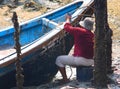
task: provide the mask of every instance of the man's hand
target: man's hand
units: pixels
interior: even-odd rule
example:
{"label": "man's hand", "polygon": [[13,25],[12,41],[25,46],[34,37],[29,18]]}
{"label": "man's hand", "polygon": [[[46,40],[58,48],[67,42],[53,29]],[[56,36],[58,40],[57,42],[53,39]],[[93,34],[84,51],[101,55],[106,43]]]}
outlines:
{"label": "man's hand", "polygon": [[69,23],[71,22],[71,16],[68,14],[66,14],[66,22]]}

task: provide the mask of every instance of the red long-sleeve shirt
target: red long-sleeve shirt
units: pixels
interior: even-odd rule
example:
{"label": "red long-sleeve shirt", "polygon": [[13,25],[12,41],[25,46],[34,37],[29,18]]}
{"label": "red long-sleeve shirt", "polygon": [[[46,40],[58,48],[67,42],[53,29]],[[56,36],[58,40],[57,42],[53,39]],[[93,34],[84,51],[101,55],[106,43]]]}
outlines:
{"label": "red long-sleeve shirt", "polygon": [[74,39],[74,54],[72,55],[77,56],[79,56],[84,57],[89,59],[93,58],[93,48],[94,42],[93,44],[94,34],[89,30],[84,29],[86,28],[75,27],[71,26],[71,24],[70,23],[66,23],[64,26],[64,29],[68,32],[73,35]]}

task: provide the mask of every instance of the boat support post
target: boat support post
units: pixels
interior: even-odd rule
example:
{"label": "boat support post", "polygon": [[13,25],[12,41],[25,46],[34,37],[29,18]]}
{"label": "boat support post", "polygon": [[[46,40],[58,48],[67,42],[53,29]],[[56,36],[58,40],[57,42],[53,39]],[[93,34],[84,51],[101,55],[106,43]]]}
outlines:
{"label": "boat support post", "polygon": [[15,59],[16,69],[16,84],[18,89],[23,89],[24,76],[22,74],[23,68],[22,70],[20,59],[21,49],[19,41],[20,28],[19,25],[16,12],[13,12],[12,22],[13,22],[14,27],[15,31],[14,36],[15,43],[15,47],[17,54],[16,61]]}

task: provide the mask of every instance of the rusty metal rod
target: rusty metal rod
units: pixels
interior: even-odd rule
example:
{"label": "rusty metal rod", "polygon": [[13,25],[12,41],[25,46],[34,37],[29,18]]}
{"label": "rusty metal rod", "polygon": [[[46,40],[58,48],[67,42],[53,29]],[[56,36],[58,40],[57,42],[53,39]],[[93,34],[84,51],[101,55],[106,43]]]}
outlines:
{"label": "rusty metal rod", "polygon": [[16,85],[18,89],[23,89],[24,77],[22,73],[23,69],[22,68],[21,61],[20,60],[21,48],[19,41],[20,31],[20,29],[18,21],[16,12],[13,12],[13,13],[12,21],[14,26],[15,32],[14,33],[15,47],[17,55],[15,62],[16,68]]}

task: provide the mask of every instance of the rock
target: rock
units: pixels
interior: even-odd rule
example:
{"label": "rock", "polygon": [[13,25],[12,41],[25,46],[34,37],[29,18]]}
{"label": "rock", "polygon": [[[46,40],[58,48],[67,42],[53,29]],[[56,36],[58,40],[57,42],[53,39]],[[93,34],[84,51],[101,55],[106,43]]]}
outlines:
{"label": "rock", "polygon": [[30,0],[29,1],[25,1],[24,6],[23,5],[24,9],[28,9],[26,10],[31,11],[36,10],[36,11],[40,10],[41,7],[42,9],[42,5],[35,2],[36,1]]}

